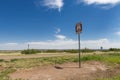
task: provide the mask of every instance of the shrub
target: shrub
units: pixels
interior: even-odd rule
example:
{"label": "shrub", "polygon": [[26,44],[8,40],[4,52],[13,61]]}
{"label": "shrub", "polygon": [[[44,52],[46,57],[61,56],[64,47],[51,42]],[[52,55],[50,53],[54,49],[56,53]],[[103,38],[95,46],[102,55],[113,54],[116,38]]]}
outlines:
{"label": "shrub", "polygon": [[78,50],[64,50],[64,52],[71,53],[78,53]]}
{"label": "shrub", "polygon": [[43,52],[48,53],[56,53],[60,51],[55,50],[47,50]]}
{"label": "shrub", "polygon": [[109,51],[120,51],[120,49],[118,48],[110,48]]}
{"label": "shrub", "polygon": [[0,58],[0,62],[3,62],[5,60],[1,59]]}
{"label": "shrub", "polygon": [[27,49],[29,50],[24,50],[20,52],[23,54],[34,54],[38,53],[38,51],[34,49]]}
{"label": "shrub", "polygon": [[86,48],[87,49],[82,49],[82,52],[87,52],[85,53],[90,52],[94,52],[95,50],[88,49]]}

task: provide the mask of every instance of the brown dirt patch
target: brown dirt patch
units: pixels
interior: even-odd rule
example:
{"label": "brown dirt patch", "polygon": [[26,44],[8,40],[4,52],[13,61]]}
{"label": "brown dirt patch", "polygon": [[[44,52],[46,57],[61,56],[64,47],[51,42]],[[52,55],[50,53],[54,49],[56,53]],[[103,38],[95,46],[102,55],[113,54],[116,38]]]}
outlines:
{"label": "brown dirt patch", "polygon": [[67,63],[59,65],[52,65],[46,66],[36,67],[29,69],[20,69],[15,72],[10,74],[10,76],[12,79],[16,79],[21,78],[27,80],[25,79],[34,80],[88,80],[92,79],[91,74],[93,75],[94,74],[98,71],[105,71],[109,68],[108,67],[101,63],[100,62],[92,61],[93,62],[88,62],[82,63],[82,67],[80,68],[78,68],[78,63]]}
{"label": "brown dirt patch", "polygon": [[0,67],[0,72],[1,72],[5,69],[3,67]]}
{"label": "brown dirt patch", "polygon": [[98,78],[102,79],[107,78],[112,78],[116,76],[119,76],[120,74],[120,64],[116,65],[116,67],[109,67],[107,70],[103,71],[99,70],[95,73],[97,74],[91,74],[93,78],[94,77],[96,79],[100,79]]}

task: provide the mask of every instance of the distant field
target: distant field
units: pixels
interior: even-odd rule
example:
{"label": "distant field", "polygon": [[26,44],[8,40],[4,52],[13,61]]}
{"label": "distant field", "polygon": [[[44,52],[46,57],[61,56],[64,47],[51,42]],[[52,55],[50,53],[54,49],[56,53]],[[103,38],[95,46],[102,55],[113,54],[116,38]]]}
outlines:
{"label": "distant field", "polygon": [[19,52],[15,53],[0,53],[0,57],[2,55],[21,55],[21,53],[17,53]]}
{"label": "distant field", "polygon": [[73,56],[71,55],[77,55],[77,54],[63,53],[42,53],[34,54],[26,55],[19,53],[14,53],[6,54],[2,53],[4,54],[0,54],[0,59],[7,60],[15,59],[28,58],[36,58],[47,57],[51,57],[64,56],[71,56],[69,55]]}
{"label": "distant field", "polygon": [[[0,59],[7,60],[15,59],[28,58],[36,58],[47,57],[51,57],[64,56],[71,56],[69,55],[74,56],[78,55],[78,53],[70,53],[60,52],[62,53],[59,52],[55,53],[57,52],[53,53],[42,53],[32,54],[28,55],[22,54],[19,52],[8,52],[4,53],[0,53]],[[95,54],[93,55],[98,54],[103,54],[114,53],[112,52],[103,52],[97,51],[95,52],[89,52],[85,53],[87,52],[82,53],[81,51],[81,56],[87,55],[91,54],[89,55]]]}

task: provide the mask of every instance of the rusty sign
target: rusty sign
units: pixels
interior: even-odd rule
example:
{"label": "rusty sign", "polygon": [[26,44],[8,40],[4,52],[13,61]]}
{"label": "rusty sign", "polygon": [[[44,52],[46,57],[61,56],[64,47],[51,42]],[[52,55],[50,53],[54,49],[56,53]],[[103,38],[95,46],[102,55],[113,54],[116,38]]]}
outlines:
{"label": "rusty sign", "polygon": [[77,23],[75,28],[77,29],[75,29],[77,34],[80,34],[82,31],[82,23],[80,22],[81,23]]}

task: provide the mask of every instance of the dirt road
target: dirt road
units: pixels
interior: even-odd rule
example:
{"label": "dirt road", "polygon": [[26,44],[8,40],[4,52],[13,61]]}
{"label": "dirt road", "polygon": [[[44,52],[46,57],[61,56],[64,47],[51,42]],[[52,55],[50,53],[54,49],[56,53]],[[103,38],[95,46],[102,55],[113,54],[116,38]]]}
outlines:
{"label": "dirt road", "polygon": [[[63,56],[69,56],[72,55],[70,56],[79,55],[76,53],[72,54],[74,53],[70,54],[72,53],[41,53],[37,54],[25,55],[18,53],[4,54],[5,53],[1,54],[0,55],[0,59],[9,60],[14,59],[27,58],[33,58],[46,57],[50,57]],[[84,55],[93,54],[95,53],[81,53],[81,55]],[[94,52],[97,54],[105,54],[102,52]]]}
{"label": "dirt road", "polygon": [[63,53],[45,53],[41,54],[37,54],[25,55],[0,55],[0,59],[9,60],[14,59],[27,58],[33,58],[46,57],[53,57],[60,56],[64,56],[77,55],[77,54]]}

